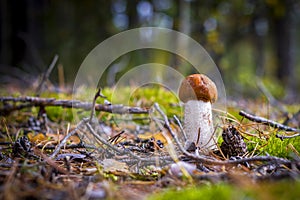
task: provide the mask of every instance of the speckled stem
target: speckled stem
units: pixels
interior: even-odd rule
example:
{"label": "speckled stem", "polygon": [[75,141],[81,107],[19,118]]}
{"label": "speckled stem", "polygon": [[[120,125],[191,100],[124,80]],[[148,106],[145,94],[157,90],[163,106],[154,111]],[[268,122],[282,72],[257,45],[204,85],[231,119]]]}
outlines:
{"label": "speckled stem", "polygon": [[[215,147],[213,136],[214,129],[213,127],[212,114],[212,110],[211,103],[207,102],[191,100],[185,103],[184,129],[187,136],[188,143],[189,142],[193,142],[198,146],[205,149],[214,149]],[[198,131],[200,127],[200,136],[198,141],[197,143],[198,135]]]}

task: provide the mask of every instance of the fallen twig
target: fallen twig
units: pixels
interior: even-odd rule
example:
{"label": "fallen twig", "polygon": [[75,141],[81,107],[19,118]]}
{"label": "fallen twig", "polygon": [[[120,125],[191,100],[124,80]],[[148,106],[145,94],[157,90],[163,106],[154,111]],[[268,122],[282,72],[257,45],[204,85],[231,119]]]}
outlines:
{"label": "fallen twig", "polygon": [[253,115],[241,110],[238,114],[252,121],[256,122],[273,127],[274,128],[278,128],[278,129],[287,131],[300,133],[300,130],[298,129],[293,128],[279,123],[262,117]]}
{"label": "fallen twig", "polygon": [[[75,108],[80,109],[89,110],[93,107],[92,103],[79,101],[80,100],[58,100],[54,98],[43,98],[27,96],[25,97],[0,97],[0,102],[3,102],[4,104],[0,109],[0,115],[6,115],[13,111],[18,110],[25,108],[31,107],[50,106],[54,106],[68,108]],[[138,107],[132,107],[126,106],[119,104],[113,105],[95,104],[95,110],[98,111],[102,111],[111,113],[122,114],[146,114],[150,111],[149,110],[144,108]],[[16,105],[9,104],[9,102],[13,102],[15,103],[20,102],[24,104]]]}
{"label": "fallen twig", "polygon": [[44,161],[49,165],[54,168],[59,172],[63,174],[69,174],[69,172],[64,169],[64,168],[60,166],[56,163],[55,162],[50,155],[50,157],[49,157],[39,150],[40,149],[34,148],[34,152],[37,156],[38,155],[43,158]]}
{"label": "fallen twig", "polygon": [[292,135],[284,135],[276,134],[276,137],[282,140],[284,139],[288,139],[300,136],[300,133]]}
{"label": "fallen twig", "polygon": [[187,139],[187,137],[182,125],[180,121],[176,115],[173,116],[173,117],[178,125],[183,135],[185,142]]}
{"label": "fallen twig", "polygon": [[46,81],[49,77],[58,59],[58,55],[55,55],[50,65],[45,73],[44,73],[40,83],[39,84],[36,90],[36,96],[39,96],[41,92],[42,92]]}
{"label": "fallen twig", "polygon": [[61,148],[65,145],[68,139],[77,132],[78,129],[82,126],[84,121],[82,121],[84,120],[80,121],[78,125],[77,125],[75,129],[68,133],[56,148],[52,154],[51,153],[50,158],[54,158],[59,152]]}
{"label": "fallen twig", "polygon": [[[96,149],[96,147],[95,146],[82,143],[77,143],[79,144],[71,144],[64,146],[64,149],[75,149],[79,148],[92,149]],[[48,150],[52,150],[57,148],[57,146],[53,145],[43,146],[45,145],[37,145],[37,148],[45,150],[47,149]]]}
{"label": "fallen twig", "polygon": [[91,124],[92,120],[95,110],[96,101],[98,97],[107,98],[105,96],[101,94],[101,88],[98,88],[98,89],[95,95],[93,100],[91,113],[89,121]]}

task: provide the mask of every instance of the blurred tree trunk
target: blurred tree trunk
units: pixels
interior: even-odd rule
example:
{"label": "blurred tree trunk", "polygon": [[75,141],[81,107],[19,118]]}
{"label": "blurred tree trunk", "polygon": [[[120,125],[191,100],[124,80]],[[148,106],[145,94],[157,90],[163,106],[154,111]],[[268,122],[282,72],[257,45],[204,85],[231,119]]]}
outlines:
{"label": "blurred tree trunk", "polygon": [[1,1],[0,6],[1,4],[1,41],[0,45],[1,57],[1,63],[10,66],[24,67],[25,65],[39,67],[43,67],[43,63],[40,55],[39,48],[43,43],[42,34],[43,19],[42,16],[44,3],[45,1],[12,0],[10,1]]}
{"label": "blurred tree trunk", "polygon": [[9,38],[11,34],[10,32],[11,28],[11,24],[9,20],[8,2],[7,1],[9,0],[4,0],[0,1],[0,63],[3,64],[7,64],[10,60],[11,55],[10,54],[10,47]]}
{"label": "blurred tree trunk", "polygon": [[137,6],[138,2],[137,0],[133,0],[129,3],[128,1],[127,7],[128,5],[127,13],[129,20],[129,28],[127,29],[137,28],[135,27],[139,24],[138,21]]}
{"label": "blurred tree trunk", "polygon": [[11,0],[13,1],[8,1],[7,8],[8,15],[10,22],[9,28],[11,29],[7,31],[11,32],[10,33],[9,41],[10,45],[10,59],[8,64],[11,65],[15,66],[19,65],[23,61],[25,56],[26,46],[25,41],[21,38],[21,34],[26,32],[28,28],[27,19],[27,2],[25,1],[21,1]]}
{"label": "blurred tree trunk", "polygon": [[264,37],[259,35],[255,35],[254,37],[255,53],[255,57],[256,71],[256,75],[260,77],[262,77],[264,75],[265,71],[265,51],[264,46],[265,48],[264,39],[265,39]]}
{"label": "blurred tree trunk", "polygon": [[278,66],[276,75],[279,80],[286,86],[287,95],[291,95],[294,92],[295,86],[294,82],[295,78],[295,54],[293,53],[294,43],[296,42],[295,37],[294,31],[293,31],[295,24],[291,14],[292,12],[292,4],[289,4],[290,1],[285,1],[285,15],[275,19],[274,24],[275,35],[274,36],[275,39],[277,60]]}

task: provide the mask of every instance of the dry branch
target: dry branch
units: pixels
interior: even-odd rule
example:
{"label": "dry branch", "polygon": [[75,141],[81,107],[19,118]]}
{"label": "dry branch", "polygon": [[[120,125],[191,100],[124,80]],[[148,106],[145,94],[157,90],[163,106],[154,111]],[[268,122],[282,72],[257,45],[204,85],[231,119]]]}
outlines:
{"label": "dry branch", "polygon": [[95,110],[96,101],[98,97],[107,98],[105,96],[101,94],[101,88],[98,88],[98,89],[95,95],[93,100],[91,113],[89,122],[91,123]]}
{"label": "dry branch", "polygon": [[36,96],[39,96],[41,92],[42,92],[46,81],[49,77],[58,59],[58,55],[55,55],[50,65],[47,70],[43,75],[43,76],[39,84],[39,85],[36,90]]}
{"label": "dry branch", "polygon": [[[93,105],[91,104],[93,103],[78,101],[80,100],[58,100],[54,98],[43,98],[27,96],[25,97],[0,97],[0,102],[4,103],[3,104],[1,108],[0,106],[0,115],[6,115],[13,111],[20,110],[24,108],[32,107],[49,106],[54,106],[68,108],[74,108],[78,109],[91,110]],[[126,106],[119,104],[113,105],[95,104],[95,110],[98,111],[102,111],[111,113],[122,114],[146,114],[150,111],[148,109],[137,107],[132,107]],[[19,104],[13,104],[9,102],[17,103],[21,103]]]}
{"label": "dry branch", "polygon": [[81,127],[84,122],[82,121],[81,120],[74,130],[68,133],[56,148],[50,156],[50,158],[54,158],[59,152],[61,148],[65,145],[67,141],[72,135],[76,134],[77,130]]}
{"label": "dry branch", "polygon": [[282,140],[285,139],[293,138],[296,137],[300,136],[300,133],[292,135],[282,135],[276,134],[276,137]]}
{"label": "dry branch", "polygon": [[271,127],[276,128],[278,129],[287,131],[300,133],[300,130],[295,128],[290,127],[279,123],[262,117],[253,115],[241,110],[238,114],[252,121],[266,125],[270,126]]}

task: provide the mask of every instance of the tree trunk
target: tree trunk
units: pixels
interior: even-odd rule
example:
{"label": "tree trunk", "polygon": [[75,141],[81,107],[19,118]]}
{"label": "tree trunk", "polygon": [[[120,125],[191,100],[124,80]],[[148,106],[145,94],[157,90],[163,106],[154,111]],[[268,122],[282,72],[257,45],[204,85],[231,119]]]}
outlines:
{"label": "tree trunk", "polygon": [[295,55],[293,52],[295,40],[295,34],[293,34],[294,30],[293,31],[294,25],[294,21],[291,15],[292,7],[286,3],[286,10],[285,15],[279,18],[275,19],[274,24],[275,34],[275,38],[277,61],[277,74],[276,72],[277,77],[282,83],[285,87],[287,96],[289,96],[294,93],[295,87],[296,85],[294,84],[295,76],[294,70],[295,66]]}

